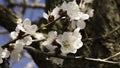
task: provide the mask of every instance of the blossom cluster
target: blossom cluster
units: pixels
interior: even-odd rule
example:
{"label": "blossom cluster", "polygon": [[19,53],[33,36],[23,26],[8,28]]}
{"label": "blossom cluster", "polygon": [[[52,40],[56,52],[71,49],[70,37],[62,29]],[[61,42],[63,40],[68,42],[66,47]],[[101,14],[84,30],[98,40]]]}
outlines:
{"label": "blossom cluster", "polygon": [[[91,17],[93,16],[93,9],[85,5],[92,2],[92,0],[74,0],[70,2],[68,2],[64,1],[60,6],[56,6],[53,10],[53,11],[48,13],[48,14],[44,12],[43,15],[44,18],[49,22],[51,22],[59,18],[65,18],[69,17],[70,23],[71,21],[70,25],[73,30],[74,31],[62,31],[64,32],[60,34],[56,31],[52,31],[54,30],[49,31],[48,34],[44,34],[39,32],[37,32],[38,28],[36,25],[32,25],[30,20],[27,17],[25,20],[19,19],[16,21],[17,25],[15,29],[15,31],[11,32],[11,34],[10,35],[13,40],[15,40],[15,42],[9,44],[11,48],[12,49],[6,48],[4,48],[4,49],[0,47],[0,63],[4,62],[1,60],[10,56],[14,61],[19,61],[22,56],[21,53],[23,50],[24,46],[29,45],[33,44],[31,43],[37,40],[38,42],[38,39],[41,43],[40,42],[40,47],[42,51],[46,52],[46,50],[45,49],[49,50],[47,51],[48,53],[52,53],[56,55],[60,55],[67,56],[67,54],[71,53],[75,54],[79,48],[80,49],[83,45],[83,42],[81,41],[82,37],[80,30],[85,28],[86,25],[85,20],[87,20]],[[62,65],[64,60],[54,57],[49,57],[48,60],[50,60],[54,63],[58,65]]]}
{"label": "blossom cluster", "polygon": [[15,62],[20,60],[21,56],[21,52],[23,51],[23,47],[26,45],[30,45],[32,42],[33,41],[31,36],[35,34],[37,30],[38,29],[36,25],[31,25],[31,21],[29,19],[25,19],[23,22],[22,19],[18,19],[16,23],[17,23],[17,25],[15,31],[11,32],[11,34],[10,35],[13,40],[16,40],[15,43],[10,43],[9,46],[10,44],[10,48],[6,48],[4,49],[0,48],[0,62],[2,63],[2,59],[1,58],[8,58],[10,56],[13,60]]}
{"label": "blossom cluster", "polygon": [[[92,18],[94,10],[90,7],[86,6],[86,4],[91,3],[92,3],[92,0],[74,0],[70,2],[68,2],[64,1],[60,6],[56,6],[52,11],[53,12],[49,12],[47,15],[47,13],[43,13],[43,17],[49,22],[51,22],[61,17],[61,18],[65,18],[69,17],[69,18],[71,22],[71,28],[75,31],[71,32],[72,31],[63,32],[63,34],[57,34],[57,32],[55,31],[51,31],[48,33],[48,37],[47,40],[42,43],[42,45],[46,47],[49,51],[49,53],[55,53],[55,55],[57,50],[57,54],[61,54],[62,55],[67,56],[68,53],[73,53],[75,54],[79,48],[81,48],[83,46],[83,42],[81,41],[82,37],[81,33],[80,35],[80,30],[85,28],[86,25],[85,20],[88,20],[91,16]],[[52,60],[53,62],[54,63],[62,65],[63,61],[63,59],[55,58],[56,57],[52,57],[48,60]],[[61,52],[58,52],[59,51]]]}
{"label": "blossom cluster", "polygon": [[[88,19],[93,16],[93,14],[94,10],[91,8],[87,6],[84,6],[88,3],[91,3],[93,1],[91,0],[73,0],[72,2],[68,2],[68,3],[65,1],[63,2],[61,6],[58,6],[54,8],[52,12],[50,12],[47,14],[48,13],[43,13],[43,17],[49,21],[51,22],[51,21],[55,20],[60,17],[64,18],[69,17],[71,22],[71,27],[74,29],[78,27],[82,29],[84,29],[86,24],[85,23],[84,21]],[[82,2],[77,2],[80,1]]]}
{"label": "blossom cluster", "polygon": [[[19,60],[21,56],[21,54],[19,54],[23,51],[23,47],[26,45],[30,45],[32,42],[33,41],[31,36],[35,34],[37,30],[38,29],[36,25],[31,25],[31,21],[29,19],[25,19],[23,22],[21,19],[18,19],[17,23],[17,27],[16,27],[15,31],[11,32],[11,37],[13,40],[17,38],[19,39],[17,40],[16,41],[14,44],[12,44],[14,47],[13,51],[11,53],[11,58],[15,61],[19,61]],[[21,38],[22,37],[24,38]]]}
{"label": "blossom cluster", "polygon": [[[55,31],[50,31],[48,34],[48,39],[47,37],[46,41],[45,41],[40,45],[42,45],[48,49],[49,51],[47,52],[51,53],[58,54],[65,56],[67,56],[68,53],[74,53],[74,55],[77,51],[77,49],[81,48],[83,46],[83,42],[81,41],[82,37],[80,33],[79,34],[80,28],[77,28],[73,31],[75,32],[65,32],[62,34],[57,35],[57,32]],[[53,63],[60,65],[64,64],[63,63],[63,59],[55,58],[56,57],[51,57],[48,59],[53,61]]]}

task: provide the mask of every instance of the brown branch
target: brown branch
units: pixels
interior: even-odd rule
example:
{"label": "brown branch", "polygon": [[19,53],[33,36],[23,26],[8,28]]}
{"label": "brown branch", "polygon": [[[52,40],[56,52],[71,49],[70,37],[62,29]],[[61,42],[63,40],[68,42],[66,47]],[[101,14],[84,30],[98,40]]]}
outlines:
{"label": "brown branch", "polygon": [[[17,38],[17,39],[12,40],[9,42],[1,46],[4,48],[8,48],[10,43],[13,43],[17,40],[21,38]],[[29,34],[27,34],[21,37],[22,38],[23,38],[27,36],[29,36]]]}
{"label": "brown branch", "polygon": [[5,7],[2,5],[0,5],[0,25],[4,27],[5,28],[10,32],[15,30],[17,24],[15,23],[19,17],[16,15],[10,10],[6,7]]}
{"label": "brown branch", "polygon": [[62,18],[60,17],[57,18],[57,19],[51,22],[48,22],[48,24],[44,24],[46,25],[40,27],[38,30],[39,30],[50,25],[55,22],[59,20],[60,19]]}
{"label": "brown branch", "polygon": [[102,63],[112,64],[119,65],[120,63],[120,62],[107,61],[102,59],[89,58],[81,56],[68,56],[56,55],[52,53],[50,53],[42,52],[30,46],[25,46],[24,49],[32,51],[39,54],[36,55],[41,55],[42,54],[47,57],[55,57],[63,59],[76,59],[74,60],[78,59],[76,60],[80,59],[90,61]]}

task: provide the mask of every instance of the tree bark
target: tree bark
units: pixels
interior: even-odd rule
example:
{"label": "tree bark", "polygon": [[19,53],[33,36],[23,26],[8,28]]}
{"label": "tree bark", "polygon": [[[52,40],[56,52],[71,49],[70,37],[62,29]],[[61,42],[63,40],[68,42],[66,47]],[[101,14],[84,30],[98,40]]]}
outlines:
{"label": "tree bark", "polygon": [[[87,25],[84,31],[81,31],[84,36],[83,39],[86,38],[95,38],[100,37],[105,35],[109,35],[107,38],[102,38],[90,41],[86,41],[84,42],[84,46],[80,49],[78,51],[76,55],[82,55],[86,57],[99,58],[106,58],[118,52],[120,52],[120,29],[115,30],[113,33],[109,34],[112,30],[116,29],[116,27],[120,26],[120,0],[94,0],[92,5],[95,11],[94,12],[94,16],[86,23]],[[90,61],[82,60],[65,60],[63,65],[62,68],[120,68],[120,66],[118,65],[102,64]],[[18,18],[15,14],[3,6],[0,6],[0,25],[6,28],[7,30],[11,32],[11,31],[15,30],[16,25],[15,23]],[[40,59],[40,58],[45,56],[39,56],[30,50],[28,48],[28,51],[31,55],[34,61],[35,61],[39,68],[58,68],[58,66],[56,65],[51,64],[51,62],[50,61],[46,61],[43,57],[43,59]],[[58,5],[64,1],[65,0],[46,0],[46,8],[45,12],[50,11],[57,5]],[[119,61],[120,63],[120,56],[118,56],[112,59],[111,60],[115,61]],[[35,45],[37,44],[32,44]]]}
{"label": "tree bark", "polygon": [[14,14],[11,10],[7,8],[2,5],[0,5],[0,25],[4,27],[5,28],[10,32],[15,30],[16,25],[15,21],[16,22],[18,18],[16,14]]}
{"label": "tree bark", "polygon": [[[90,41],[84,42],[84,46],[80,49],[79,50],[77,54],[75,55],[84,55],[88,57],[99,58],[105,58],[116,53],[120,51],[120,29],[118,29],[109,35],[110,32],[111,31],[115,29],[119,26],[120,26],[120,1],[118,0],[94,0],[92,5],[94,10],[94,14],[93,18],[92,18],[86,23],[87,25],[85,29],[86,35],[88,36],[86,37],[93,38],[100,37],[106,35],[106,34],[110,36],[106,37],[108,38],[99,39],[92,41]],[[75,60],[66,60],[64,63],[63,67],[61,68],[112,68],[110,67],[115,68],[119,68],[120,66],[113,65],[101,64],[94,62],[78,60],[77,61]],[[46,11],[51,10],[57,5],[58,5],[64,1],[65,0],[46,0]],[[119,61],[120,61],[120,60],[119,56],[116,57],[111,60]],[[85,33],[81,33],[84,34],[85,34]]]}

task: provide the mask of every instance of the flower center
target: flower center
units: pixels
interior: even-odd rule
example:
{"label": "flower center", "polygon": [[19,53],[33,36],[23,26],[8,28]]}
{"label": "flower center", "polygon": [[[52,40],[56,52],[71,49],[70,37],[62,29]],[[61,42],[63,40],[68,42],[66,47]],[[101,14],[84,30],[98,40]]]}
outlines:
{"label": "flower center", "polygon": [[50,22],[54,21],[54,16],[53,15],[49,15],[48,19],[49,21]]}
{"label": "flower center", "polygon": [[66,16],[64,17],[68,16],[67,13],[67,11],[63,11],[63,9],[60,9],[59,13],[58,14],[63,17]]}
{"label": "flower center", "polygon": [[70,45],[68,40],[67,40],[63,41],[63,43],[64,47],[68,48],[69,46]]}

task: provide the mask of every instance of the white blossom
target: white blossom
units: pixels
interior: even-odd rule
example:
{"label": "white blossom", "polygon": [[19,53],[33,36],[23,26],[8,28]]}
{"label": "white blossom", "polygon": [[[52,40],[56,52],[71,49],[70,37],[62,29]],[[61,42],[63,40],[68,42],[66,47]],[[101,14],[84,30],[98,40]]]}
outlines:
{"label": "white blossom", "polygon": [[80,10],[78,5],[77,5],[75,1],[70,2],[66,3],[65,0],[61,6],[61,10],[62,9],[65,11],[67,11],[67,13],[71,20],[74,20],[72,19],[76,20],[80,19],[81,15],[80,14]]}
{"label": "white blossom", "polygon": [[10,54],[10,53],[7,49],[6,47],[2,52],[1,57],[4,58],[8,58]]}
{"label": "white blossom", "polygon": [[67,13],[71,20],[77,20],[82,19],[80,20],[85,20],[89,18],[89,15],[84,13],[80,11],[79,7],[75,1],[70,2],[66,3],[65,0],[62,5],[59,7],[65,11],[67,11]]}
{"label": "white blossom", "polygon": [[82,12],[79,14],[81,15],[79,20],[85,20],[89,19],[89,15]]}
{"label": "white blossom", "polygon": [[18,36],[19,32],[14,31],[10,33],[10,36],[12,39],[16,39]]}
{"label": "white blossom", "polygon": [[3,58],[8,58],[10,54],[10,53],[7,49],[7,48],[4,49],[0,47],[0,64],[3,63],[2,57]]}
{"label": "white blossom", "polygon": [[21,19],[18,19],[17,23],[17,27],[16,27],[15,31],[11,32],[11,35],[12,39],[16,39],[18,36],[20,32],[21,31],[25,33],[26,34],[31,34],[29,35],[30,36],[26,36],[21,39],[16,40],[15,44],[14,45],[14,49],[11,53],[10,55],[11,57],[15,62],[20,60],[21,56],[21,52],[22,52],[25,45],[29,45],[33,42],[32,38],[30,35],[35,35],[34,34],[36,33],[37,29],[38,29],[36,25],[31,25],[31,21],[29,19],[25,19],[22,23]]}
{"label": "white blossom", "polygon": [[27,36],[22,39],[25,44],[26,45],[30,45],[32,42],[33,41],[31,36]]}
{"label": "white blossom", "polygon": [[19,20],[18,18],[16,23],[19,24],[23,21],[22,20],[20,17]]}
{"label": "white blossom", "polygon": [[49,15],[47,13],[43,12],[43,17],[48,20]]}
{"label": "white blossom", "polygon": [[15,43],[14,49],[11,53],[11,57],[15,62],[20,60],[21,56],[21,54],[19,54],[23,51],[23,47],[26,45],[30,45],[32,43],[32,39],[31,36],[27,36],[22,39],[17,40]]}
{"label": "white blossom", "polygon": [[68,7],[68,5],[65,0],[60,7],[62,9],[67,11]]}
{"label": "white blossom", "polygon": [[15,44],[14,49],[15,49],[19,52],[21,52],[22,51],[24,46],[26,45],[30,45],[32,43],[32,39],[31,36],[27,36],[22,39],[16,41]]}
{"label": "white blossom", "polygon": [[83,46],[83,42],[81,40],[82,37],[80,33],[79,32],[80,28],[77,28],[73,31],[75,32],[64,32],[63,34],[59,35],[57,39],[56,40],[61,46],[61,50],[63,54],[74,53],[78,52],[77,51],[77,49],[81,48]]}
{"label": "white blossom", "polygon": [[94,1],[92,0],[84,0],[85,3],[92,3]]}
{"label": "white blossom", "polygon": [[77,20],[80,19],[81,15],[79,7],[74,0],[73,2],[69,2],[67,6],[68,7],[67,12],[68,16],[73,20]]}
{"label": "white blossom", "polygon": [[87,10],[87,14],[91,17],[93,17],[94,13],[94,9],[90,8]]}
{"label": "white blossom", "polygon": [[19,53],[17,49],[15,49],[11,52],[10,56],[14,62],[16,62],[20,60],[21,56],[20,51]]}
{"label": "white blossom", "polygon": [[52,12],[49,12],[48,14],[44,12],[43,15],[44,18],[48,20],[49,20],[49,16],[53,16],[54,17],[54,21],[55,20],[60,17],[59,14],[60,7],[59,9],[59,7],[55,7]]}
{"label": "white blossom", "polygon": [[[27,18],[23,21],[22,26],[20,29],[21,30],[27,34],[31,34],[31,35],[35,33],[37,30],[38,29],[36,25],[31,25],[31,21]],[[23,28],[22,29],[22,27],[23,27]]]}
{"label": "white blossom", "polygon": [[21,54],[20,54],[23,50],[23,48],[25,44],[23,40],[17,40],[15,43],[14,49],[11,53],[11,55],[10,55],[14,62],[16,62],[20,60],[21,56]]}
{"label": "white blossom", "polygon": [[81,20],[74,20],[71,22],[71,26],[73,29],[77,28],[84,29],[86,25],[85,21]]}
{"label": "white blossom", "polygon": [[31,25],[31,21],[27,18],[22,22],[19,18],[17,22],[17,26],[15,30],[16,31],[11,32],[10,36],[11,36],[12,39],[16,39],[20,32],[21,31],[25,32],[25,34],[29,34],[32,35],[36,33],[37,29],[38,29],[36,25]]}
{"label": "white blossom", "polygon": [[44,37],[43,33],[37,33],[39,32],[35,33],[33,36],[38,40],[42,40],[45,39],[45,35]]}
{"label": "white blossom", "polygon": [[54,53],[54,51],[57,46],[53,46],[52,43],[56,38],[57,36],[57,32],[55,31],[51,31],[48,33],[48,37],[47,40],[42,43],[42,45],[46,47],[50,52],[50,53]]}
{"label": "white blossom", "polygon": [[[86,25],[85,20],[90,19],[88,18],[93,16],[93,14],[94,10],[92,8],[86,7],[86,3],[92,3],[93,0],[81,0],[80,4],[78,5],[76,2],[76,0],[72,0],[74,1],[68,2],[64,1],[62,5],[60,6],[55,7],[52,11],[53,12],[48,12],[48,14],[44,12],[42,16],[50,22],[54,20],[55,20],[61,16],[59,15],[63,16],[62,15],[60,12],[61,9],[61,13],[63,10],[63,14],[65,11],[65,17],[67,12],[67,16],[69,16],[71,22],[71,26],[74,30],[75,28],[74,32],[63,32],[63,34],[59,34],[58,36],[56,31],[50,31],[48,34],[47,38],[45,38],[45,36],[41,33],[36,33],[37,29],[38,29],[36,25],[32,25],[30,20],[28,19],[26,19],[22,21],[22,19],[18,19],[16,23],[17,23],[17,27],[16,27],[15,31],[11,32],[11,35],[12,39],[16,39],[20,34],[21,31],[26,34],[30,34],[31,35],[37,40],[41,40],[45,39],[47,40],[43,41],[41,45],[45,47],[49,50],[49,53],[55,53],[55,49],[59,46],[57,46],[53,43],[56,43],[60,45],[61,46],[60,49],[62,53],[60,53],[60,55],[64,55],[65,56],[69,53],[76,53],[78,49],[82,47],[83,46],[83,42],[81,41],[82,37],[80,31],[79,33],[80,29],[84,29]],[[9,57],[9,53],[10,54],[11,58],[15,61],[19,61],[22,55],[21,56],[21,52],[22,52],[25,45],[29,45],[34,41],[31,36],[26,36],[21,39],[19,39],[15,42],[14,46],[14,50],[12,52],[11,50],[11,55],[9,52],[6,48],[4,49],[3,50],[0,46],[0,63],[4,62],[3,61],[2,58],[6,58]],[[54,63],[58,65],[62,65],[64,60],[59,58],[51,57],[49,57],[49,61],[50,60]],[[28,64],[28,67],[33,67],[33,62],[32,62]]]}
{"label": "white blossom", "polygon": [[85,3],[87,2],[82,2],[82,0],[81,1],[79,5],[80,10],[81,9],[85,9],[86,8]]}
{"label": "white blossom", "polygon": [[21,25],[22,20],[23,19],[19,18],[16,23],[18,24],[15,30],[16,31],[14,31],[10,33],[10,37],[13,39],[15,39],[19,36],[18,35],[21,27],[22,29],[20,30],[24,30],[22,27],[22,23]]}

